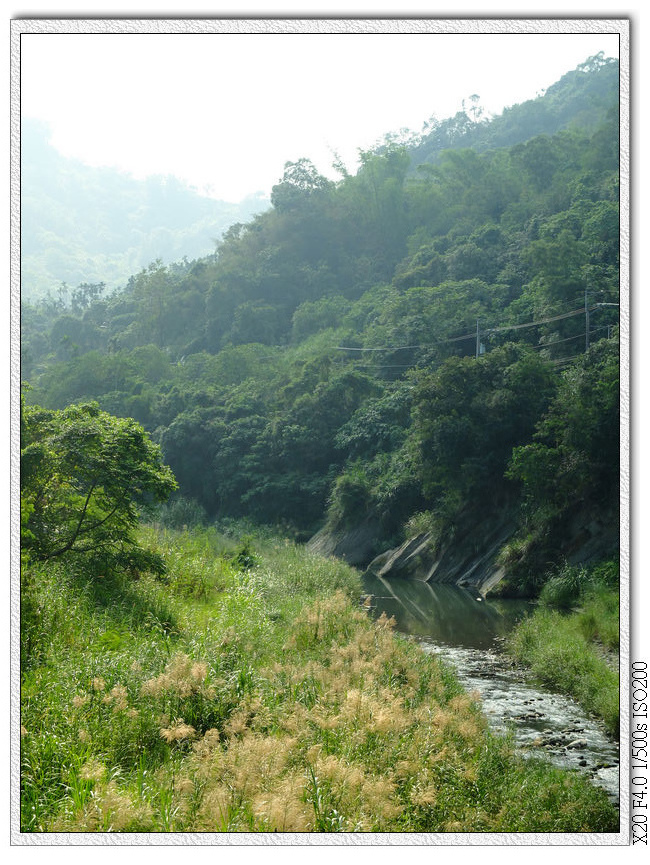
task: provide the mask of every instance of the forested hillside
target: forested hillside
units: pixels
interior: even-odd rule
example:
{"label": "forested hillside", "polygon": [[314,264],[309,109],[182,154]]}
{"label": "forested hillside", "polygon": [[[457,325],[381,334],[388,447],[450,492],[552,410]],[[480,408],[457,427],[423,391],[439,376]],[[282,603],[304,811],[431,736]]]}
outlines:
{"label": "forested hillside", "polygon": [[135,418],[152,434],[179,483],[179,491],[163,516],[169,520],[244,518],[281,527],[304,540],[325,524],[333,531],[368,525],[376,554],[422,526],[440,535],[471,510],[507,508],[518,528],[504,556],[514,582],[526,583],[531,569],[558,556],[569,515],[584,507],[617,524],[618,476],[619,131],[617,62],[596,56],[577,68],[539,97],[489,120],[470,110],[400,142],[390,138],[362,156],[359,170],[352,175],[341,164],[339,181],[327,180],[304,158],[288,165],[272,192],[272,208],[228,229],[214,254],[170,265],[157,260],[133,275],[123,289],[108,294],[90,275],[65,297],[23,304],[22,377],[30,385],[27,401],[53,410],[92,399],[112,415]]}
{"label": "forested hillside", "polygon": [[21,125],[21,282],[23,297],[33,301],[63,292],[63,300],[70,303],[70,293],[81,283],[90,284],[103,283],[111,290],[122,287],[133,273],[159,257],[167,263],[211,253],[222,234],[233,221],[250,218],[253,214],[268,207],[268,202],[255,196],[235,205],[203,196],[174,177],[151,177],[142,181],[111,168],[95,168],[61,155],[49,142],[49,129],[35,120],[23,119]]}

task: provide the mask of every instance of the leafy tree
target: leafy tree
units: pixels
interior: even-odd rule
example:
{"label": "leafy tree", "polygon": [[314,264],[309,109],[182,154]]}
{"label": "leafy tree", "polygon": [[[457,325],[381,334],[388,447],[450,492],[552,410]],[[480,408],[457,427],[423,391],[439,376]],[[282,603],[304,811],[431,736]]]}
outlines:
{"label": "leafy tree", "polygon": [[361,166],[355,182],[357,217],[361,234],[359,239],[376,261],[378,268],[377,277],[390,277],[396,261],[405,253],[405,241],[408,231],[406,204],[405,180],[411,159],[406,148],[391,144],[376,151],[360,151]]}
{"label": "leafy tree", "polygon": [[281,333],[281,318],[280,311],[277,306],[270,304],[265,304],[260,301],[247,301],[235,309],[233,324],[226,337],[234,346],[255,343],[271,345],[279,340]]}
{"label": "leafy tree", "polygon": [[509,569],[511,580],[530,591],[530,576],[547,570],[550,563],[556,563],[569,538],[575,516],[601,519],[603,527],[601,542],[611,543],[612,553],[618,542],[618,510],[620,475],[619,388],[619,362],[617,340],[603,340],[594,345],[572,366],[563,373],[556,395],[538,425],[532,441],[515,447],[505,475],[510,479],[520,482],[523,488],[521,529],[509,549]]}
{"label": "leafy tree", "polygon": [[504,472],[513,448],[527,441],[547,407],[554,390],[554,379],[551,367],[536,353],[524,346],[511,343],[493,350],[481,358],[449,358],[434,374],[423,377],[415,393],[413,438],[419,454],[420,470],[425,493],[435,499],[453,491],[469,501],[473,495],[501,486]]}
{"label": "leafy tree", "polygon": [[568,305],[581,302],[584,284],[582,267],[586,259],[584,244],[573,237],[569,231],[565,229],[554,239],[542,238],[531,243],[525,254],[529,269],[535,276],[524,290],[533,300],[538,316],[558,311],[565,312]]}
{"label": "leafy tree", "polygon": [[550,503],[556,511],[562,512],[584,501],[614,501],[620,475],[619,449],[620,445],[619,414],[619,368],[618,345],[617,340],[602,340],[595,344],[570,368],[563,373],[557,393],[544,417],[538,423],[533,442],[515,448],[508,469],[508,476],[523,482],[530,503]]}
{"label": "leafy tree", "polygon": [[44,561],[67,555],[84,555],[93,560],[133,563],[142,560],[143,555],[134,538],[134,530],[138,523],[140,513],[165,500],[176,486],[171,470],[163,464],[159,448],[149,440],[143,428],[133,420],[115,418],[100,410],[96,403],[71,405],[63,411],[49,411],[36,406],[23,406],[21,421],[21,495],[23,520],[22,547],[29,556]]}
{"label": "leafy tree", "polygon": [[351,459],[369,458],[380,452],[391,452],[403,443],[410,420],[410,407],[411,391],[410,386],[398,384],[379,397],[366,400],[347,422],[340,427],[335,439],[337,447],[348,454]]}
{"label": "leafy tree", "polygon": [[71,307],[74,312],[82,311],[86,309],[100,297],[104,292],[106,288],[105,283],[101,282],[96,284],[88,283],[82,283],[72,292],[71,301]]}
{"label": "leafy tree", "polygon": [[[160,434],[160,441],[166,462],[170,465],[184,495],[195,500],[210,513],[214,513],[217,508],[219,488],[213,465],[217,453],[228,430],[222,420],[215,416],[215,409],[198,408],[180,413],[175,418]],[[231,472],[235,471],[235,465],[231,464]]]}
{"label": "leafy tree", "polygon": [[292,342],[297,343],[302,341],[311,335],[319,332],[328,328],[336,328],[342,318],[349,310],[351,305],[349,301],[339,295],[337,296],[324,296],[315,301],[306,301],[299,306],[294,313],[292,321]]}
{"label": "leafy tree", "polygon": [[559,156],[554,139],[547,135],[541,135],[532,139],[525,144],[516,145],[512,150],[512,156],[525,172],[532,182],[536,191],[540,192],[551,184],[555,172],[559,164]]}
{"label": "leafy tree", "polygon": [[326,191],[333,186],[332,182],[320,174],[309,159],[302,158],[295,162],[285,162],[283,179],[271,189],[271,202],[276,210],[280,212],[299,210],[314,196]]}

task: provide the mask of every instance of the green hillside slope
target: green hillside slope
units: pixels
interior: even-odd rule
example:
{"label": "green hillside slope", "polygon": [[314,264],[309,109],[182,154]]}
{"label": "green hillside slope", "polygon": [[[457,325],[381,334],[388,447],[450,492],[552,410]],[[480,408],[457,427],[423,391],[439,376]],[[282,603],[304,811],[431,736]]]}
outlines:
{"label": "green hillside slope", "polygon": [[508,507],[519,529],[504,557],[514,579],[560,554],[568,515],[578,508],[616,525],[618,458],[618,305],[619,291],[618,63],[594,57],[539,97],[488,122],[466,118],[464,146],[471,131],[482,144],[441,150],[429,161],[422,140],[410,146],[389,142],[362,154],[359,171],[333,182],[321,176],[307,159],[287,164],[283,179],[273,188],[271,209],[228,229],[215,255],[175,264],[157,262],[135,273],[121,291],[101,294],[90,285],[79,287],[66,303],[59,298],[23,307],[23,376],[32,387],[28,400],[53,409],[92,398],[107,412],[137,419],[152,433],[179,482],[181,499],[195,503],[210,519],[242,518],[284,526],[305,539],[326,523],[333,531],[367,525],[376,552],[402,540],[415,520],[444,533],[471,507]]}

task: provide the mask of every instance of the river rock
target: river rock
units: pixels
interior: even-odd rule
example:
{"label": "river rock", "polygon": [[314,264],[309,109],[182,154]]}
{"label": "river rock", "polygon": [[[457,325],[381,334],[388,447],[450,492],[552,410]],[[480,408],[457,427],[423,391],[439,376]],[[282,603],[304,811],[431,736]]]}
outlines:
{"label": "river rock", "polygon": [[[491,592],[496,592],[506,573],[500,559],[501,552],[517,530],[519,519],[515,500],[503,492],[499,499],[489,503],[477,502],[460,513],[439,537],[426,533],[411,537],[400,546],[381,552],[382,523],[375,515],[360,514],[357,522],[335,527],[326,525],[307,544],[308,549],[326,556],[336,556],[381,578],[414,579],[429,582],[455,584],[477,592],[476,599],[481,599]],[[617,546],[619,522],[615,514],[603,513],[591,506],[586,505],[574,512],[564,531],[556,553],[571,564],[583,564],[612,552]]]}
{"label": "river rock", "polygon": [[379,577],[389,576],[397,576],[404,578],[422,579],[424,574],[429,570],[431,535],[427,533],[411,538],[398,548],[389,550],[376,557],[369,566],[368,571]]}
{"label": "river rock", "polygon": [[319,555],[326,557],[330,556],[342,559],[351,565],[364,568],[376,555],[380,548],[378,544],[379,526],[375,520],[366,520],[353,527],[347,528],[333,529],[327,526],[322,529],[313,536],[306,545],[308,550]]}
{"label": "river rock", "polygon": [[517,721],[533,721],[538,720],[545,717],[543,713],[533,710],[514,716],[513,719]]}
{"label": "river rock", "polygon": [[486,511],[477,521],[476,513],[459,518],[447,536],[437,540],[428,532],[410,538],[399,547],[385,551],[371,561],[366,572],[381,578],[413,579],[429,582],[453,584],[474,589],[478,596],[484,595],[501,580],[505,572],[496,559],[503,545],[513,533],[515,525],[510,509],[497,509]]}

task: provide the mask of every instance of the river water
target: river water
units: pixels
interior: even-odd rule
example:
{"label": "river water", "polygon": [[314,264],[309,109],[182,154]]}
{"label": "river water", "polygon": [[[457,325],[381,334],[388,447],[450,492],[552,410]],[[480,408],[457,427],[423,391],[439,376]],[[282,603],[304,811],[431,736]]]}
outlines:
{"label": "river water", "polygon": [[448,585],[409,580],[389,580],[365,574],[363,581],[374,615],[384,613],[395,618],[397,630],[416,639],[425,651],[438,654],[453,666],[463,687],[480,695],[484,712],[492,729],[499,732],[511,731],[517,748],[523,756],[544,756],[556,765],[584,772],[594,783],[604,788],[613,801],[619,802],[619,745],[608,736],[602,724],[569,698],[544,689],[520,668],[516,667],[500,650],[500,644],[518,621],[534,608],[528,601],[484,599],[474,591]]}

